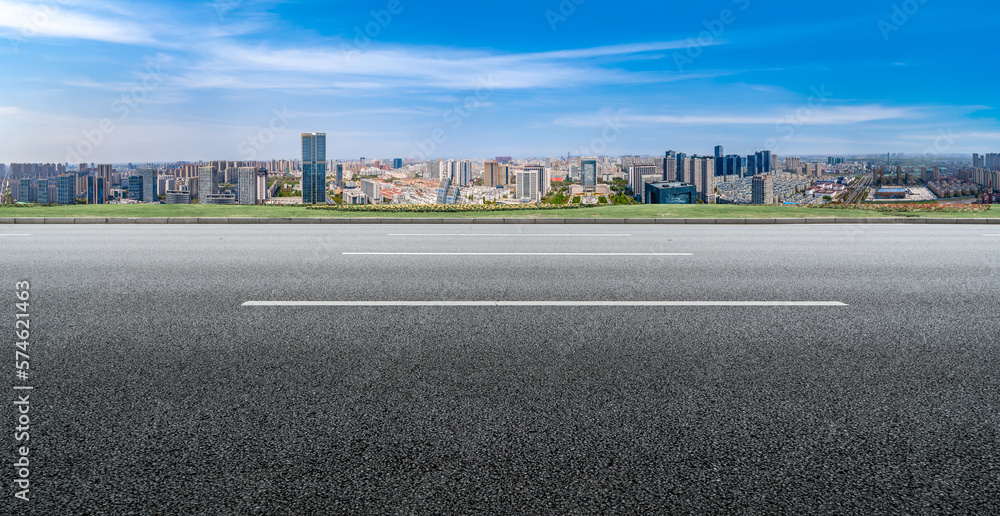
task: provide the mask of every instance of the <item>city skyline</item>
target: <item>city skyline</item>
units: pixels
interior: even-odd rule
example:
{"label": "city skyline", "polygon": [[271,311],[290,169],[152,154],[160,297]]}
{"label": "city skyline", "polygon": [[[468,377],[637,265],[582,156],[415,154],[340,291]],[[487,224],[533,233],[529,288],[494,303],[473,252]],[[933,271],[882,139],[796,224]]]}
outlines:
{"label": "city skyline", "polygon": [[[687,149],[710,156],[715,145],[742,156],[766,148],[780,155],[932,154],[942,156],[992,152],[999,137],[989,25],[995,5],[968,1],[961,8],[938,2],[843,2],[835,11],[820,5],[742,0],[667,6],[652,1],[610,5],[579,1],[441,7],[394,0],[335,4],[226,0],[156,4],[0,0],[0,56],[9,80],[0,85],[0,162],[163,162],[177,160],[262,160],[295,157],[300,133],[326,130],[330,137],[329,155],[425,158],[507,155],[511,156],[660,154],[667,149]],[[970,7],[985,12],[969,17]]]}

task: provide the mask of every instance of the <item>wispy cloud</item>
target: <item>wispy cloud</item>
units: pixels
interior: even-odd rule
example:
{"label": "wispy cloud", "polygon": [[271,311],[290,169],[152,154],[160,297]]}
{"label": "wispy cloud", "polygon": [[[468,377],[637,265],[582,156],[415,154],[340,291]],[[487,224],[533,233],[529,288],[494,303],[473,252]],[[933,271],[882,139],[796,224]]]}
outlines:
{"label": "wispy cloud", "polygon": [[[643,115],[623,112],[615,114],[622,122],[637,125],[661,125],[665,124],[698,126],[743,125],[776,125],[787,119],[786,113],[778,110],[768,114],[739,115],[723,114],[671,115]],[[866,105],[862,106],[842,106],[817,109],[809,116],[795,119],[795,125],[844,125],[885,120],[913,118],[920,116],[920,108],[910,107],[887,107],[879,105]],[[558,118],[554,121],[555,125],[570,127],[602,127],[607,124],[608,113],[600,113]]]}
{"label": "wispy cloud", "polygon": [[209,58],[197,64],[180,81],[190,87],[211,88],[314,88],[333,87],[349,89],[395,86],[453,89],[495,88],[500,89],[560,88],[592,84],[622,84],[676,81],[704,77],[704,74],[684,74],[664,72],[633,72],[604,66],[587,61],[593,58],[629,57],[641,53],[681,47],[683,42],[655,43],[611,46],[538,53],[492,53],[457,49],[402,46],[359,52],[351,52],[329,47],[274,49],[263,46],[253,47],[231,44],[216,47]]}
{"label": "wispy cloud", "polygon": [[[94,14],[81,9],[79,5],[67,1],[51,2],[0,0],[0,28],[6,28],[6,32],[22,38],[41,37],[70,38],[129,44],[151,44],[155,42],[148,29],[137,23],[121,16],[109,16],[105,13],[101,14]],[[117,10],[109,9],[112,13]]]}

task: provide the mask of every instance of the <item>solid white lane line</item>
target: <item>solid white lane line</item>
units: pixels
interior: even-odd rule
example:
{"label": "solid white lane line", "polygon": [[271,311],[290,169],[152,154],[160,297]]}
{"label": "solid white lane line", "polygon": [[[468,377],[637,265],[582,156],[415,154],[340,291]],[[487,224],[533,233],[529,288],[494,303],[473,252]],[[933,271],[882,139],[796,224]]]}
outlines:
{"label": "solid white lane line", "polygon": [[479,252],[344,252],[343,255],[395,256],[590,256],[609,257],[613,256],[618,257],[622,256],[639,257],[680,256],[693,256],[693,253],[541,253],[519,252],[501,252],[497,253]]}
{"label": "solid white lane line", "polygon": [[478,237],[577,237],[631,237],[631,234],[533,234],[503,233],[493,234],[483,233],[479,234],[473,233],[453,233],[449,234],[435,233],[427,233],[423,234],[411,233],[399,233],[395,234],[389,234],[386,236],[434,237],[459,237],[463,236]]}
{"label": "solid white lane line", "polygon": [[248,307],[266,306],[271,307],[438,307],[576,307],[580,306],[599,307],[847,307],[846,303],[831,301],[247,301],[241,306]]}
{"label": "solid white lane line", "polygon": [[32,236],[32,234],[0,234],[0,236]]}

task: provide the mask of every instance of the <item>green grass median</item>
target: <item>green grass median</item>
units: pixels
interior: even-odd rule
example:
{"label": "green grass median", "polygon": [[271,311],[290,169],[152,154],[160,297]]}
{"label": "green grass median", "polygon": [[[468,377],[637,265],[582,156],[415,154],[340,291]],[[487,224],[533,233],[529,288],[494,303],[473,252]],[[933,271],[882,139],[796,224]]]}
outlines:
{"label": "green grass median", "polygon": [[535,209],[495,212],[354,212],[318,209],[310,209],[305,206],[237,206],[203,205],[69,205],[65,206],[0,206],[0,218],[20,217],[97,218],[157,218],[188,217],[217,218],[345,218],[369,217],[386,218],[579,218],[769,218],[869,218],[892,217],[953,218],[1000,218],[1000,211],[992,210],[953,213],[945,212],[886,213],[850,208],[839,209],[791,206],[705,205],[631,205],[541,210]]}

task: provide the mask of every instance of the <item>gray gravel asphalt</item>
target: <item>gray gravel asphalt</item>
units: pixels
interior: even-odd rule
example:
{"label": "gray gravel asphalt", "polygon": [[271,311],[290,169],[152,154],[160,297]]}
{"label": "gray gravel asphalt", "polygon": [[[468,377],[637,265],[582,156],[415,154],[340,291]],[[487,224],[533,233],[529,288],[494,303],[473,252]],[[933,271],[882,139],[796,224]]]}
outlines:
{"label": "gray gravel asphalt", "polygon": [[[13,327],[15,281],[31,281],[31,502],[14,499],[14,467],[6,468],[2,514],[96,514],[765,513],[769,514],[1000,513],[1000,238],[987,226],[373,226],[51,226],[0,226],[0,315]],[[253,300],[529,300],[840,301],[843,307],[242,307]],[[692,253],[688,256],[544,256],[350,255],[343,252]],[[4,416],[9,464],[14,462],[15,407],[9,403]],[[14,336],[8,331],[4,374],[14,386]]]}

